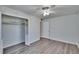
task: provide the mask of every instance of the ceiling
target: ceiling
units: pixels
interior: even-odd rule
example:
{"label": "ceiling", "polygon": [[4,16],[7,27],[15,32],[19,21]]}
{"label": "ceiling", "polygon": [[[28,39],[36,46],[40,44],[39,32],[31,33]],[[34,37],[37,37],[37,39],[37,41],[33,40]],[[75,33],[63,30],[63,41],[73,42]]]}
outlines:
{"label": "ceiling", "polygon": [[5,5],[5,6],[13,9],[18,10],[31,15],[34,15],[41,18],[52,18],[62,16],[74,14],[79,13],[79,5],[55,5],[55,7],[51,9],[53,11],[54,9],[55,13],[55,14],[48,16],[45,17],[41,16],[40,12],[39,11],[41,7],[42,9],[43,5]]}

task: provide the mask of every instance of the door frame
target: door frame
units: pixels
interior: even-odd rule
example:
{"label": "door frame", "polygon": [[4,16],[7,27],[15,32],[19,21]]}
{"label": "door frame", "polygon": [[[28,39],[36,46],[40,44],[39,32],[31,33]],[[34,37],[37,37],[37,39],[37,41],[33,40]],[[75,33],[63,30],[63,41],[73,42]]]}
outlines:
{"label": "door frame", "polygon": [[[29,43],[28,43],[28,35],[27,35],[28,34],[28,27],[26,27],[26,26],[28,26],[28,19],[27,20],[25,20],[25,45],[28,45],[29,46]],[[27,28],[27,31],[26,31],[26,28]],[[27,22],[26,22],[27,21]],[[27,34],[26,34],[27,33]],[[26,35],[27,35],[27,36]]]}
{"label": "door frame", "polygon": [[2,13],[0,11],[0,54],[3,54],[3,47],[2,36],[2,32],[1,34],[2,30]]}
{"label": "door frame", "polygon": [[[0,10],[0,41],[1,45],[0,48],[1,46],[0,53],[1,54],[3,54],[3,48],[4,50],[3,45],[2,35],[1,31],[2,33],[2,15],[6,15],[8,14],[3,14]],[[26,39],[26,37],[25,40],[25,45],[27,45],[26,42],[27,44]],[[28,22],[28,19],[22,18],[23,19],[27,20]],[[26,29],[26,21],[24,26],[25,26]],[[9,15],[7,16],[11,16],[13,15]],[[16,18],[20,18],[22,17],[18,17]],[[15,17],[14,15],[13,17]],[[26,30],[25,31],[26,33]],[[28,38],[27,39],[28,41]]]}

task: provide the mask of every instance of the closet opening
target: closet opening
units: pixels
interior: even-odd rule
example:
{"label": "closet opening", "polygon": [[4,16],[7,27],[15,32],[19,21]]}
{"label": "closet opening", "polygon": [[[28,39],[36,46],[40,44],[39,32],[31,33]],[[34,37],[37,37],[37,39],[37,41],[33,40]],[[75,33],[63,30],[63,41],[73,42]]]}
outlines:
{"label": "closet opening", "polygon": [[[21,18],[7,15],[5,15],[3,13],[2,18],[2,34],[3,48],[3,53],[6,53],[8,51],[5,49],[9,49],[11,47],[15,46],[19,44],[23,44],[21,46],[25,45],[25,42],[28,41],[28,19]],[[17,48],[20,46],[16,47]]]}

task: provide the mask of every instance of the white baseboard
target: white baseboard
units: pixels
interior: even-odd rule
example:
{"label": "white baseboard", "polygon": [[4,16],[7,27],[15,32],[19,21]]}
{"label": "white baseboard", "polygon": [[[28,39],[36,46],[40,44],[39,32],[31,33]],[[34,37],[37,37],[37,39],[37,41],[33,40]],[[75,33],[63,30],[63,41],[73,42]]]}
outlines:
{"label": "white baseboard", "polygon": [[30,46],[30,43],[25,43],[25,45]]}
{"label": "white baseboard", "polygon": [[[79,47],[79,44],[75,43],[77,42],[72,42],[59,39],[55,38],[51,38],[50,40],[53,40],[62,42],[71,44],[76,45]],[[46,37],[41,37],[44,38]],[[45,38],[48,39],[50,38]]]}
{"label": "white baseboard", "polygon": [[26,46],[31,46],[29,45],[39,40],[41,39],[37,39],[32,41],[24,44],[28,45]]}
{"label": "white baseboard", "polygon": [[54,38],[49,40],[53,40],[63,42],[76,45],[76,42],[72,42],[59,39]]}
{"label": "white baseboard", "polygon": [[79,45],[76,46],[79,48]]}
{"label": "white baseboard", "polygon": [[58,41],[71,44],[76,45],[77,45],[78,49],[79,47],[79,43],[75,42],[72,42],[63,40],[53,39],[49,39],[52,40]]}
{"label": "white baseboard", "polygon": [[48,40],[49,37],[40,36],[40,38],[47,38]]}
{"label": "white baseboard", "polygon": [[5,45],[7,46],[3,46],[3,48],[7,48],[13,46],[21,43],[24,42],[24,41],[20,42],[16,42],[11,44]]}
{"label": "white baseboard", "polygon": [[[59,40],[55,38],[49,40],[53,40],[58,41],[71,44],[76,45],[77,45],[79,49],[79,43],[67,41],[59,39]],[[29,46],[31,46],[29,45],[35,42],[39,40],[35,40],[33,41],[28,43],[24,43]],[[40,37],[41,38],[49,39],[50,38]]]}
{"label": "white baseboard", "polygon": [[79,43],[76,44],[79,49]]}

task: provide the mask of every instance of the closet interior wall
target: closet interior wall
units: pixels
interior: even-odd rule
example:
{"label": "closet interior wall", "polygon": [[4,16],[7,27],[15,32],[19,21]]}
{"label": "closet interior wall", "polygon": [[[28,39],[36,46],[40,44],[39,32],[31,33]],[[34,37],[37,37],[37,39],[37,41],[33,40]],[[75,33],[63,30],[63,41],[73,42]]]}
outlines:
{"label": "closet interior wall", "polygon": [[2,36],[3,44],[3,48],[6,48],[20,43],[25,42],[25,34],[27,38],[28,32],[28,23],[27,19],[24,19],[16,17],[4,15],[2,15]]}

